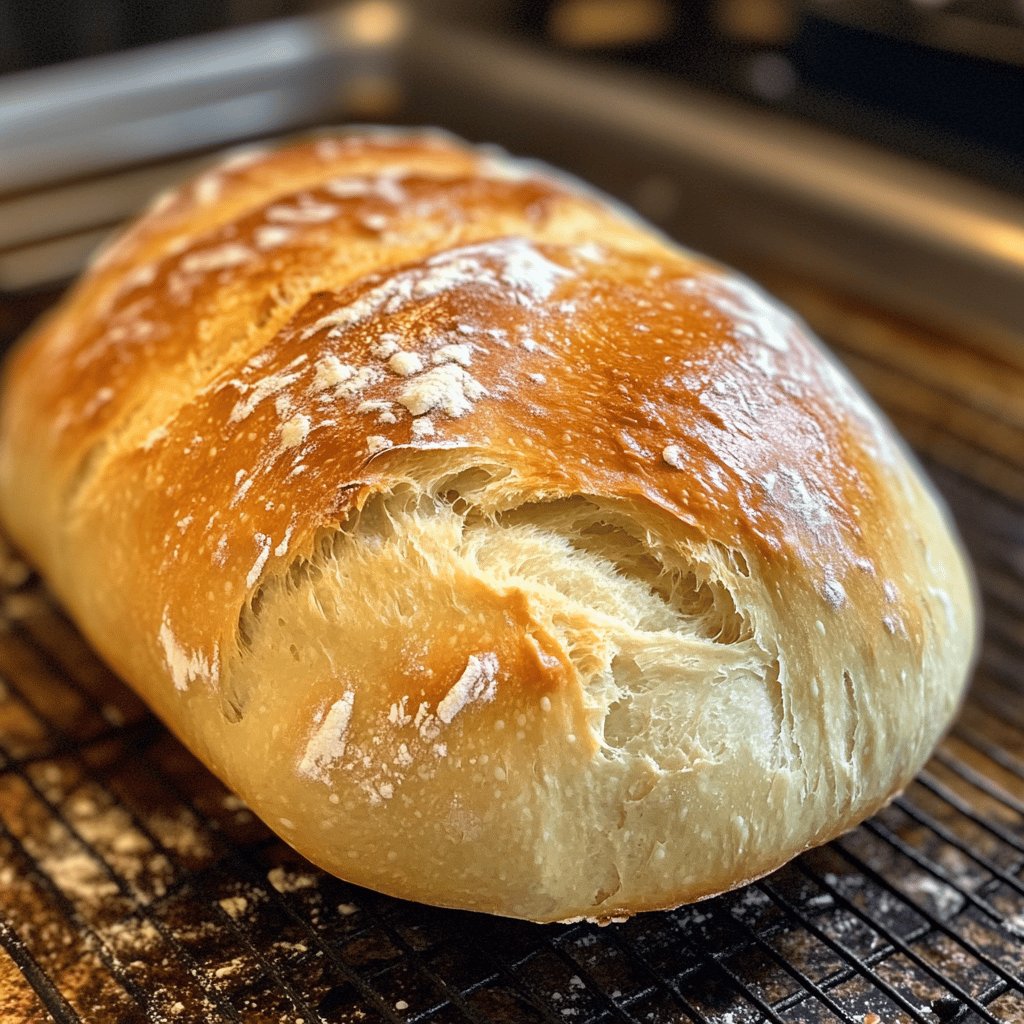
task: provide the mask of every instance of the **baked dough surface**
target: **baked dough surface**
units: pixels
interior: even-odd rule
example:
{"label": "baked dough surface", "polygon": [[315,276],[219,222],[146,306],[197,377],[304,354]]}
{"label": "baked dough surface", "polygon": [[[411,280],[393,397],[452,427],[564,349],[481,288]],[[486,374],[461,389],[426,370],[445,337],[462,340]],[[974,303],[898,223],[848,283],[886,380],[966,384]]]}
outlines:
{"label": "baked dough surface", "polygon": [[754,879],[866,818],[909,782],[952,717],[963,690],[977,631],[970,573],[943,509],[886,422],[800,322],[742,277],[683,250],[572,181],[430,132],[344,134],[234,158],[161,199],[109,249],[10,359],[0,421],[0,509],[5,524],[98,651],[269,825],[311,860],[349,880],[407,898],[537,920],[619,916],[701,898]]}

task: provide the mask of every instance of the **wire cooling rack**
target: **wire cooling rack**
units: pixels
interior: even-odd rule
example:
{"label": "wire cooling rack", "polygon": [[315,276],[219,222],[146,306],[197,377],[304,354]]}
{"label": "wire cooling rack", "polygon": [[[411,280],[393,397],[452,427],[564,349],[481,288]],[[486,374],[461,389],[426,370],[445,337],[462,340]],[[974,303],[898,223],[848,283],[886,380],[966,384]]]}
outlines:
{"label": "wire cooling rack", "polygon": [[4,559],[0,659],[0,1022],[80,1022],[508,1022],[665,1024],[688,1020],[721,1024],[839,1021],[862,1024],[1024,1021],[1024,350],[1002,349],[883,320],[805,289],[792,288],[788,297],[810,315],[916,448],[953,508],[976,561],[986,609],[986,643],[970,697],[956,725],[918,779],[889,808],[855,831],[742,891],[677,911],[643,915],[619,926],[538,926],[404,903],[349,885],[320,872],[286,848],[165,731],[131,692],[111,676],[16,559]]}

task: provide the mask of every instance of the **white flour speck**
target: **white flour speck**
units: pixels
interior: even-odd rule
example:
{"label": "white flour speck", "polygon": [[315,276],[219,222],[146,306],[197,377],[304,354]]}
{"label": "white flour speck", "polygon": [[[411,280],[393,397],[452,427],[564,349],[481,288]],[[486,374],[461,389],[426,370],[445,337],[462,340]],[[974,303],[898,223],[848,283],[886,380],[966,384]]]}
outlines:
{"label": "white flour speck", "polygon": [[364,366],[357,369],[350,378],[337,386],[335,393],[337,397],[354,397],[370,386],[380,382],[383,377],[382,372],[375,367],[369,366]]}
{"label": "white flour speck", "polygon": [[487,393],[485,388],[460,365],[447,363],[430,370],[412,379],[399,393],[398,400],[414,417],[438,409],[455,419],[472,410],[474,402]]}
{"label": "white flour speck", "polygon": [[305,441],[309,434],[311,426],[311,420],[309,416],[298,412],[281,427],[281,444],[284,449],[290,449],[296,447]]}
{"label": "white flour speck", "polygon": [[329,390],[336,387],[354,376],[356,372],[356,367],[343,363],[335,355],[325,355],[317,362],[314,380],[314,387],[318,390]]}
{"label": "white flour speck", "polygon": [[286,894],[316,887],[316,879],[313,875],[305,873],[290,872],[280,865],[267,871],[267,879],[277,892]]}
{"label": "white flour speck", "polygon": [[662,454],[662,458],[664,462],[673,468],[678,469],[684,468],[683,454],[681,449],[678,445],[670,444],[663,449]]}
{"label": "white flour speck", "polygon": [[398,419],[396,415],[392,412],[392,403],[384,400],[367,400],[360,403],[356,408],[356,412],[365,414],[372,413],[377,413],[377,422],[383,424],[392,424],[397,423]]}
{"label": "white flour speck", "polygon": [[332,205],[308,201],[298,206],[289,206],[281,204],[277,204],[268,208],[265,214],[267,220],[275,223],[294,224],[308,224],[325,222],[335,217],[339,213],[338,208]]}
{"label": "white flour speck", "polygon": [[166,426],[161,425],[150,432],[142,443],[142,450],[149,451],[156,444],[160,441],[165,439],[168,435]]}
{"label": "white flour speck", "polygon": [[231,381],[230,385],[240,389],[245,396],[236,403],[229,417],[229,422],[236,423],[248,417],[262,401],[277,395],[285,388],[299,379],[300,374],[291,372],[308,358],[303,354],[291,362],[283,372],[266,376],[251,385],[238,381]]}
{"label": "white flour speck", "polygon": [[472,345],[468,343],[457,343],[442,345],[431,354],[431,361],[436,365],[452,362],[468,368],[471,364],[472,358]]}
{"label": "white flour speck", "polygon": [[321,781],[328,781],[328,770],[345,755],[346,739],[354,704],[354,691],[348,690],[330,708],[322,720],[314,729],[308,741],[302,758],[298,766],[298,773],[303,776]]}
{"label": "white flour speck", "polygon": [[359,197],[368,195],[373,190],[370,181],[365,178],[341,178],[327,182],[325,186],[326,190],[338,198],[342,199]]}
{"label": "white flour speck", "polygon": [[195,183],[193,189],[193,197],[199,205],[209,205],[220,197],[223,186],[223,181],[220,176],[214,173],[208,173],[200,177]]}
{"label": "white flour speck", "polygon": [[237,243],[225,243],[224,245],[211,249],[192,252],[183,257],[181,263],[181,269],[187,273],[202,273],[215,271],[241,265],[249,261],[254,254],[246,247]]}
{"label": "white flour speck", "polygon": [[387,359],[399,350],[399,343],[401,339],[398,335],[388,333],[383,335],[370,345],[370,351],[373,356],[379,359]]}
{"label": "white flour speck", "polygon": [[293,235],[292,231],[285,227],[278,225],[264,225],[257,228],[253,235],[257,247],[263,250],[275,248],[289,241]]}
{"label": "white flour speck", "polygon": [[264,146],[247,145],[234,149],[218,168],[222,172],[237,172],[249,168],[263,160],[270,152],[268,148]]}
{"label": "white flour speck", "polygon": [[251,587],[256,583],[270,555],[271,549],[271,538],[267,535],[263,533],[255,533],[254,540],[260,550],[254,563],[250,569],[246,579],[246,586]]}
{"label": "white flour speck", "polygon": [[789,314],[773,302],[756,287],[739,278],[714,275],[705,275],[682,283],[687,290],[697,292],[710,301],[713,306],[732,321],[732,333],[740,340],[752,341],[781,353],[787,352],[790,346],[789,337],[793,329],[793,322]]}
{"label": "white flour speck", "polygon": [[429,298],[463,287],[485,287],[509,295],[520,304],[529,305],[548,298],[560,281],[569,275],[569,271],[549,260],[526,239],[513,237],[447,250],[428,259],[425,264],[396,274],[363,292],[346,305],[320,318],[303,331],[302,338],[309,338],[326,328],[331,328],[329,337],[337,337],[348,328],[380,313],[395,313],[410,302]]}
{"label": "white flour speck", "polygon": [[284,534],[281,541],[274,550],[275,556],[280,557],[284,556],[287,552],[294,526],[289,524]]}
{"label": "white flour speck", "polygon": [[404,377],[411,376],[423,370],[423,363],[421,358],[416,352],[398,351],[393,354],[388,361],[388,368],[396,374]]}
{"label": "white flour speck", "polygon": [[785,507],[787,511],[798,516],[804,526],[808,531],[819,532],[832,523],[833,518],[828,497],[823,490],[810,488],[806,479],[799,472],[787,467],[781,467],[780,473],[784,486],[784,493],[775,496]]}
{"label": "white flour speck", "polygon": [[846,603],[847,597],[845,589],[830,571],[827,571],[822,587],[822,594],[826,600],[833,609],[839,609]]}
{"label": "white flour speck", "polygon": [[242,896],[233,896],[219,900],[219,905],[229,917],[236,920],[246,913],[248,905],[248,900]]}
{"label": "white flour speck", "polygon": [[189,683],[198,679],[211,683],[216,683],[219,675],[218,648],[214,646],[213,657],[209,659],[199,652],[189,652],[179,643],[174,634],[165,611],[158,634],[158,638],[164,653],[165,661],[170,672],[175,689],[183,691],[188,688]]}
{"label": "white flour speck", "polygon": [[370,455],[374,455],[393,446],[393,442],[387,437],[380,435],[369,435],[366,440],[367,450]]}
{"label": "white flour speck", "polygon": [[479,701],[490,701],[495,697],[499,664],[497,656],[492,652],[478,655],[471,655],[462,674],[438,705],[437,716],[443,723],[449,724],[468,704]]}

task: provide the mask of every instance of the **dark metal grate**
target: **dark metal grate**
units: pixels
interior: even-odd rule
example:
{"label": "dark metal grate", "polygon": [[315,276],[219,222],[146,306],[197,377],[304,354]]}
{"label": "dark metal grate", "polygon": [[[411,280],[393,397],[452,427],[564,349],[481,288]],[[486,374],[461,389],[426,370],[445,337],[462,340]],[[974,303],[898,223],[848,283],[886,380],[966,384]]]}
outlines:
{"label": "dark metal grate", "polygon": [[1024,1021],[1024,350],[1000,352],[894,324],[787,282],[775,282],[825,333],[918,449],[955,510],[976,560],[987,609],[987,639],[972,695],[953,731],[918,780],[884,812],[856,831],[743,891],[673,912],[647,915],[604,930],[587,924],[542,927],[402,903],[325,876],[287,849],[171,737],[106,669],[14,561],[0,569],[6,579],[0,654],[0,1021],[431,1021],[661,1024],[687,1020],[723,1023],[844,1021],[848,1024]]}

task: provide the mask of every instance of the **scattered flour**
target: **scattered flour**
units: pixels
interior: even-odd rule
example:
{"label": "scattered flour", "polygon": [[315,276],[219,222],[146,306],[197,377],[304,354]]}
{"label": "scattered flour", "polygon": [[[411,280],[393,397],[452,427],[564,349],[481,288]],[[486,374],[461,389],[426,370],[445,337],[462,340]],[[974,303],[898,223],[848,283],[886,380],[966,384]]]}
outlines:
{"label": "scattered flour", "polygon": [[252,251],[246,247],[237,243],[228,243],[212,249],[195,251],[187,254],[182,258],[180,266],[185,273],[206,273],[238,266],[250,261],[253,257]]}
{"label": "scattered flour", "polygon": [[283,449],[290,449],[296,447],[304,442],[308,436],[311,428],[311,420],[309,416],[298,412],[281,427],[281,441]]}
{"label": "scattered flour", "polygon": [[419,416],[437,409],[454,418],[458,418],[471,410],[475,401],[487,394],[486,390],[477,380],[458,364],[446,363],[415,377],[403,387],[398,396],[398,401],[414,416]]}
{"label": "scattered flour", "polygon": [[496,691],[499,663],[495,653],[485,653],[478,655],[471,655],[462,674],[438,705],[437,716],[443,723],[448,724],[470,703],[493,700]]}
{"label": "scattered flour", "polygon": [[663,449],[662,454],[662,458],[664,462],[673,468],[678,469],[684,468],[683,454],[681,449],[678,445],[670,444]]}
{"label": "scattered flour", "polygon": [[367,452],[372,456],[393,446],[393,442],[388,438],[382,435],[369,435],[366,440]]}
{"label": "scattered flour", "polygon": [[190,652],[179,643],[173,632],[165,611],[158,633],[158,639],[165,656],[165,660],[175,688],[180,691],[187,690],[189,684],[197,679],[210,683],[216,683],[219,675],[219,652],[216,644],[211,659],[196,651]]}
{"label": "scattered flour", "polygon": [[337,763],[344,755],[346,747],[346,737],[350,722],[354,703],[354,691],[349,690],[344,693],[341,698],[332,705],[322,720],[317,725],[307,743],[306,749],[298,767],[299,775],[326,782],[329,777],[329,769]]}

